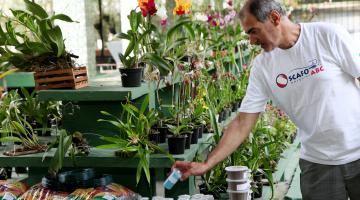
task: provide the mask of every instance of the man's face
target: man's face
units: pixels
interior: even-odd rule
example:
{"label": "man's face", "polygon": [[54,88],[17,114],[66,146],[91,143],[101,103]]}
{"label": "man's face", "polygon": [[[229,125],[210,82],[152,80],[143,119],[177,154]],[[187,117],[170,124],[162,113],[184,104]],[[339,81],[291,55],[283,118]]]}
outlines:
{"label": "man's face", "polygon": [[264,22],[261,22],[256,19],[256,17],[251,14],[247,12],[241,20],[241,24],[245,32],[248,34],[249,38],[251,44],[260,45],[262,49],[267,52],[271,51],[278,46],[279,39],[280,37],[279,32],[275,25],[268,19]]}

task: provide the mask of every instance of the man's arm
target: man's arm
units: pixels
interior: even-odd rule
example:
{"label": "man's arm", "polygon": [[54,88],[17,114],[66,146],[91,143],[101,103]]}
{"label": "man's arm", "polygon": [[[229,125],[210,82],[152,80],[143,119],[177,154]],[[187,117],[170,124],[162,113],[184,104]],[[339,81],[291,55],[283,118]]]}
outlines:
{"label": "man's arm", "polygon": [[248,136],[255,124],[258,118],[260,113],[240,113],[229,125],[226,129],[219,143],[214,150],[210,153],[206,162],[202,163],[182,161],[177,161],[172,167],[178,169],[183,173],[182,180],[187,178],[191,175],[201,175],[205,173],[227,157],[238,148],[238,147]]}

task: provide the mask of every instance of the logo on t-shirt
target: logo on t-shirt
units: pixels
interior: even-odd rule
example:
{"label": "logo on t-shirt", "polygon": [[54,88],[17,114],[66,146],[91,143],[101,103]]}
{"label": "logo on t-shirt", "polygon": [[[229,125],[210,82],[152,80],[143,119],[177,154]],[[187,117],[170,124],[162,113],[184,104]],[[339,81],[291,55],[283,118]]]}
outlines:
{"label": "logo on t-shirt", "polygon": [[304,67],[296,68],[290,71],[287,75],[283,73],[277,75],[276,79],[276,83],[278,87],[282,88],[287,87],[288,83],[293,84],[301,81],[304,80],[309,77],[317,74],[324,71],[324,67],[321,64],[317,59],[310,60],[308,65]]}
{"label": "logo on t-shirt", "polygon": [[283,88],[287,86],[288,82],[288,77],[284,74],[279,74],[276,78],[276,83],[278,87]]}

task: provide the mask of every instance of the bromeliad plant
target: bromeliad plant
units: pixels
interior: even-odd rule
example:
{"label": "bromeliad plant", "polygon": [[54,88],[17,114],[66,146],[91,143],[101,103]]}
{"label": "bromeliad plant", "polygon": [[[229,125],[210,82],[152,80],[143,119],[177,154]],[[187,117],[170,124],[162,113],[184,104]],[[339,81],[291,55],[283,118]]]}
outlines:
{"label": "bromeliad plant", "polygon": [[147,95],[142,103],[140,108],[135,107],[131,102],[126,102],[128,103],[122,105],[123,111],[123,117],[119,118],[107,112],[103,111],[101,113],[106,116],[113,119],[100,119],[97,121],[103,122],[107,122],[113,125],[119,129],[121,135],[111,136],[103,136],[99,138],[103,140],[112,143],[98,146],[97,148],[113,149],[117,149],[120,156],[131,157],[138,157],[139,161],[137,169],[136,182],[138,183],[141,177],[142,171],[144,171],[148,182],[150,185],[150,155],[155,152],[160,152],[168,156],[170,160],[174,160],[172,156],[163,150],[158,146],[154,143],[150,142],[148,137],[151,132],[151,127],[156,123],[157,114],[155,110],[151,109],[147,110],[149,103],[149,98]]}
{"label": "bromeliad plant", "polygon": [[74,63],[71,59],[71,57],[77,57],[66,51],[64,40],[60,26],[53,24],[57,20],[68,22],[74,22],[69,16],[62,14],[50,15],[39,5],[28,0],[24,0],[26,6],[26,10],[15,10],[11,9],[12,17],[1,14],[0,18],[5,21],[5,27],[0,26],[0,67],[8,68],[9,67],[15,67],[22,71],[38,71],[54,69],[70,68],[74,68]]}

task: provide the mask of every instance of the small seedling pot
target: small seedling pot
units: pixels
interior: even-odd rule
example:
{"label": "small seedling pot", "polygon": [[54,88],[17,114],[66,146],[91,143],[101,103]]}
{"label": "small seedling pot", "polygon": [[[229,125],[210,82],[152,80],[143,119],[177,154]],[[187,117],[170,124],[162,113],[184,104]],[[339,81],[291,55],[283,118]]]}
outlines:
{"label": "small seedling pot", "polygon": [[227,178],[231,180],[244,180],[248,179],[250,171],[249,170],[246,166],[229,166],[225,168],[225,169],[227,173]]}

